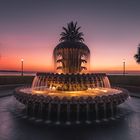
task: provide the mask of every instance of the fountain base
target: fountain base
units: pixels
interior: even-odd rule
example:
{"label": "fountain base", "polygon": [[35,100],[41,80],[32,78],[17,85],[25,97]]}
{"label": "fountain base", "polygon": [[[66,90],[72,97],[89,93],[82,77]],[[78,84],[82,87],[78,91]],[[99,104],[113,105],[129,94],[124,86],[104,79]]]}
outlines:
{"label": "fountain base", "polygon": [[67,124],[75,123],[78,124],[82,122],[88,123],[89,124],[94,121],[99,122],[100,120],[104,120],[113,119],[117,116],[117,106],[125,101],[128,97],[128,91],[124,89],[108,88],[100,88],[90,89],[86,91],[54,91],[42,93],[38,94],[38,92],[32,92],[32,90],[33,89],[24,87],[25,88],[17,88],[15,91],[15,96],[18,101],[25,105],[25,110],[24,110],[27,116],[31,118],[37,118],[43,120],[44,120],[48,123],[53,122],[59,125],[62,121],[63,122]]}

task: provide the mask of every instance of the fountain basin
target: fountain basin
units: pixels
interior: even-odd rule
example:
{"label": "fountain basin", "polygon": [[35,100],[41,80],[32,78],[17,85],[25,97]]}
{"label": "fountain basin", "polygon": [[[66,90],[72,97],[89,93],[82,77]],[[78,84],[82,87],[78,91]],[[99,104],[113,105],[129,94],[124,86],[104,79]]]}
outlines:
{"label": "fountain basin", "polygon": [[25,105],[26,109],[25,109],[27,116],[31,117],[32,118],[39,118],[45,120],[50,123],[51,122],[57,122],[58,124],[61,122],[66,122],[64,123],[71,122],[89,122],[102,120],[106,120],[109,118],[113,118],[116,116],[117,112],[117,106],[125,101],[128,97],[128,91],[124,89],[114,88],[101,88],[89,89],[85,91],[63,91],[49,90],[46,92],[34,91],[33,93],[32,88],[22,87],[24,88],[17,88],[15,91],[15,96],[18,101]]}

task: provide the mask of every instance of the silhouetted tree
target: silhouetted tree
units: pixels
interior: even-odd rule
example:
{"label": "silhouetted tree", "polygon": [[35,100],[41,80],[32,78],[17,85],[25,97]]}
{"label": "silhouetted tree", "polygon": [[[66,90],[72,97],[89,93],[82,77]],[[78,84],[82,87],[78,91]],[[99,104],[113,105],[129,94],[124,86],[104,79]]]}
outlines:
{"label": "silhouetted tree", "polygon": [[134,55],[134,59],[135,57],[136,62],[140,64],[140,43],[138,46],[137,54]]}

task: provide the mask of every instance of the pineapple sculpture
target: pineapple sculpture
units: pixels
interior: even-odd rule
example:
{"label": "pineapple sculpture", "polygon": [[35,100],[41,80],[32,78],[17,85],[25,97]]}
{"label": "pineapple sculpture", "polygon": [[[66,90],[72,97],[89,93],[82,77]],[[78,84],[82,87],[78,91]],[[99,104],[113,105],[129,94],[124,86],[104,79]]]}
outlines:
{"label": "pineapple sculpture", "polygon": [[77,27],[77,22],[74,23],[73,21],[67,24],[67,28],[65,27],[63,27],[63,31],[64,30],[60,35],[61,35],[60,42],[55,48],[53,53],[54,57],[55,68],[56,72],[61,73],[65,73],[63,74],[70,73],[87,73],[89,69],[89,65],[90,51],[88,47],[83,43],[84,39],[83,37],[83,33],[79,31],[81,27]]}

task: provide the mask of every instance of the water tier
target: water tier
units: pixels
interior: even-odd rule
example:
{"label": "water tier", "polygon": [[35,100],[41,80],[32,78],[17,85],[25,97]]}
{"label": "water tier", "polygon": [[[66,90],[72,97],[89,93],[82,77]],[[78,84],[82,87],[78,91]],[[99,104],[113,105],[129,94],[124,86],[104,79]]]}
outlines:
{"label": "water tier", "polygon": [[32,86],[32,90],[35,92],[43,91],[44,92],[49,90],[47,89],[51,89],[61,91],[83,91],[88,89],[92,89],[98,87],[110,88],[110,84],[107,76],[105,75],[107,74],[102,73],[92,74],[94,73],[88,74],[61,74],[55,73],[57,74],[51,73],[37,73],[35,78],[34,79]]}
{"label": "water tier", "polygon": [[117,105],[121,104],[122,103],[128,98],[128,94],[127,90],[122,89],[102,88],[98,88],[92,89],[85,91],[48,91],[48,93],[41,93],[43,92],[36,93],[32,92],[31,88],[17,88],[15,92],[15,96],[18,101],[25,105],[26,109],[25,108],[25,113],[31,120],[37,118],[42,120],[48,123],[52,122],[58,124],[63,123],[63,122],[67,124],[84,122],[89,123],[93,121],[99,122],[97,121],[101,120],[113,119],[116,117],[117,113]]}

